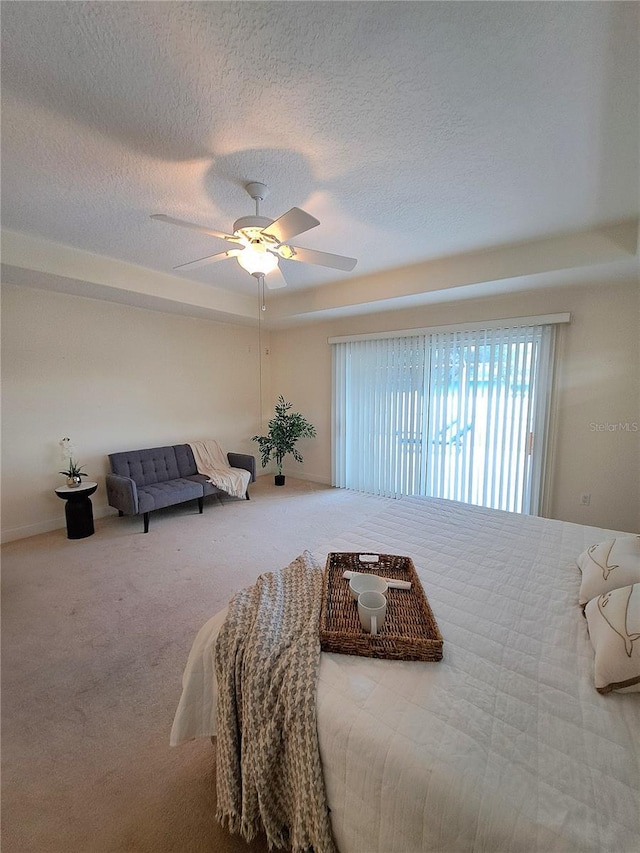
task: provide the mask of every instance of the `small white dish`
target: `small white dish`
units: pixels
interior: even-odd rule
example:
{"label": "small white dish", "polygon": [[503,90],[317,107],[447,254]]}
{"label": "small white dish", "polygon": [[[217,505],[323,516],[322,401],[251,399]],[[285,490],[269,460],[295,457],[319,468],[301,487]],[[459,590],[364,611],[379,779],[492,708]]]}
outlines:
{"label": "small white dish", "polygon": [[361,593],[371,591],[385,594],[388,588],[388,584],[382,577],[375,575],[353,573],[349,583],[349,589],[352,596],[356,601]]}

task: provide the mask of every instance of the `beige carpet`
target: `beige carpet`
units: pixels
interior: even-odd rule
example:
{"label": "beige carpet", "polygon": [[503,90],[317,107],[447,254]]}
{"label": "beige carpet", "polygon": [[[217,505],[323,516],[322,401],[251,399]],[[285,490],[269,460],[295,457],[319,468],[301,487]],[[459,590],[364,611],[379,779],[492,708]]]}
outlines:
{"label": "beige carpet", "polygon": [[64,529],[2,546],[2,853],[105,853],[109,851],[134,851],[142,853],[267,851],[264,838],[249,845],[221,829],[215,820],[215,758],[212,744],[204,739],[171,749],[167,741],[181,689],[181,677],[194,634],[237,590],[252,583],[260,572],[283,567],[305,549],[327,551],[331,539],[354,527],[367,516],[382,509],[383,500],[286,478],[286,487],[276,489],[271,476],[263,476],[251,488],[251,501],[207,499],[202,517],[191,503],[153,513],[148,534],[142,534],[142,518],[97,519],[95,536],[71,542]]}

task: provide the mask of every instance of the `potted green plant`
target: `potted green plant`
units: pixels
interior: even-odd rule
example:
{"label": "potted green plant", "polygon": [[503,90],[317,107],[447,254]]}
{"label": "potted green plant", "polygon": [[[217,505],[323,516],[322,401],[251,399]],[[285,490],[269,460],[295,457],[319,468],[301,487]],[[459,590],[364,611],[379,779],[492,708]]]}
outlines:
{"label": "potted green plant", "polygon": [[299,439],[317,436],[315,429],[299,412],[290,412],[294,404],[285,401],[281,394],[275,406],[275,417],[270,420],[268,425],[269,429],[268,434],[264,436],[253,436],[252,440],[257,442],[260,448],[262,467],[266,467],[271,458],[276,462],[277,470],[275,477],[275,486],[282,486],[285,482],[285,477],[282,473],[282,463],[285,456],[290,453],[300,463],[304,459],[295,446]]}
{"label": "potted green plant", "polygon": [[82,482],[82,478],[89,475],[82,471],[82,466],[77,463],[73,458],[75,450],[70,438],[66,437],[59,442],[62,449],[62,455],[63,461],[67,463],[67,469],[59,472],[67,477],[67,485],[71,488],[79,487]]}

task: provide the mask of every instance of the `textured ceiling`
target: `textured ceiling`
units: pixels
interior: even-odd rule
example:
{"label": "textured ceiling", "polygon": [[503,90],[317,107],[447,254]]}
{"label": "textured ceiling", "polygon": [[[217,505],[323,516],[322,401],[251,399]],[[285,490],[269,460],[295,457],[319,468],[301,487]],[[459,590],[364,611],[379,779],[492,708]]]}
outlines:
{"label": "textured ceiling", "polygon": [[[354,273],[282,261],[291,295],[401,266],[590,229],[638,215],[638,7],[637,3],[421,2],[2,2],[2,228],[168,274],[176,265],[229,247],[219,240],[149,220],[150,213],[163,213],[227,232],[236,218],[255,212],[243,185],[249,179],[267,182],[272,192],[260,211],[273,219],[296,204],[317,217],[322,225],[290,242],[359,258]],[[256,283],[233,260],[181,274],[185,281],[236,294],[253,295]],[[21,265],[11,259],[4,278]]]}

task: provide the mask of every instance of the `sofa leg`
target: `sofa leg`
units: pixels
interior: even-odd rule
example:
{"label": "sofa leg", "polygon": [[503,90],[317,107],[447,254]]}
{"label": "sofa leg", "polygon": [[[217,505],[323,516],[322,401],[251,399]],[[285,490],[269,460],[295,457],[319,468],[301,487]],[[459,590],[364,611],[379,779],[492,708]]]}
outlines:
{"label": "sofa leg", "polygon": [[203,512],[203,502],[204,498],[203,497],[199,497],[198,499],[198,503],[199,513],[202,514]]}
{"label": "sofa leg", "polygon": [[250,500],[250,497],[247,489],[245,496],[246,498],[246,500]]}
{"label": "sofa leg", "polygon": [[143,512],[144,528],[144,533],[148,533],[149,527],[149,512],[145,512],[144,514]]}
{"label": "sofa leg", "polygon": [[120,510],[118,511],[119,517],[123,517],[124,516],[124,512]]}

